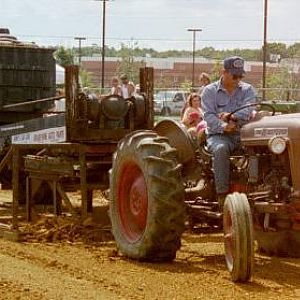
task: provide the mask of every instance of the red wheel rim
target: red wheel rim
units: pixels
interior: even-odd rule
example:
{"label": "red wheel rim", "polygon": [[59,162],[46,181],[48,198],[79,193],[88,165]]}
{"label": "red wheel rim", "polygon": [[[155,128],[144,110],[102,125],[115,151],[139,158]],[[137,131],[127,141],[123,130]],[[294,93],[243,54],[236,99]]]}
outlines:
{"label": "red wheel rim", "polygon": [[147,191],[147,186],[142,172],[138,166],[133,162],[129,162],[122,166],[122,169],[120,173],[120,178],[118,186],[118,206],[122,230],[123,234],[129,242],[135,242],[139,240],[143,234],[146,227],[147,221],[148,200]]}
{"label": "red wheel rim", "polygon": [[225,255],[228,267],[229,267],[231,271],[233,267],[234,251],[234,232],[232,218],[230,211],[227,211],[225,216],[224,214],[224,236],[225,242],[224,240],[225,246]]}

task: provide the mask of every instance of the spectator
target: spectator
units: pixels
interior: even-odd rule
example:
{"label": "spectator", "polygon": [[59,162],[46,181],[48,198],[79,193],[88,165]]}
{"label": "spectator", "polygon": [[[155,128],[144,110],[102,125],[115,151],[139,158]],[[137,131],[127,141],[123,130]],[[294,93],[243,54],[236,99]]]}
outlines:
{"label": "spectator", "polygon": [[113,77],[111,81],[111,86],[112,84],[110,95],[116,95],[121,96],[122,92],[121,94],[121,86],[119,85],[119,81],[117,77]]}
{"label": "spectator", "polygon": [[205,86],[211,83],[211,82],[210,78],[208,74],[204,72],[202,72],[199,76],[200,87],[198,91],[199,95],[201,96],[203,90]]}
{"label": "spectator", "polygon": [[[203,90],[206,85],[210,84],[210,78],[208,74],[203,72],[203,73],[200,74],[199,79],[201,85],[198,91],[199,96],[200,94],[200,98],[201,100],[201,95]],[[183,117],[185,111],[188,106],[189,106],[189,105],[187,100],[183,107],[181,111],[181,117]]]}
{"label": "spectator", "polygon": [[205,135],[204,133],[206,128],[206,123],[203,119],[203,114],[200,105],[200,96],[196,93],[191,93],[187,100],[188,106],[185,111],[182,119],[182,123],[188,128],[188,131],[194,139],[198,138],[200,143],[202,141]]}
{"label": "spectator", "polygon": [[126,99],[132,97],[135,91],[135,87],[133,83],[131,82],[129,82],[128,77],[126,74],[122,74],[120,78],[122,83],[121,86],[121,94],[124,99]]}
{"label": "spectator", "polygon": [[196,93],[191,93],[188,98],[187,101],[187,107],[184,113],[182,118],[182,122],[187,128],[196,127],[198,124],[202,119],[202,112],[200,106],[200,96]]}

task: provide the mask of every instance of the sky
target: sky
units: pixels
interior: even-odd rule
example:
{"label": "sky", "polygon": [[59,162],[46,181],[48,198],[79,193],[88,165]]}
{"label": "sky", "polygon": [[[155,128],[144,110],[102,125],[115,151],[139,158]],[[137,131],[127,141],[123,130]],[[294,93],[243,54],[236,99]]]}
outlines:
{"label": "sky", "polygon": [[[205,47],[213,47],[217,49],[250,48],[260,48],[263,43],[263,30],[264,0],[123,0],[108,0],[106,4],[106,35],[105,44],[118,49],[122,43],[128,46],[136,45],[141,48],[153,48],[160,51],[172,49],[183,50],[192,50],[193,34],[187,31],[188,28],[198,28],[203,30],[196,33],[196,50]],[[102,45],[102,14],[103,2],[94,0],[0,0],[0,27],[9,28],[12,35],[17,37],[20,41],[34,42],[41,46],[53,46],[62,45],[66,47],[78,46],[78,41],[74,41],[74,37],[87,37],[81,45]],[[268,0],[268,41],[292,44],[300,41],[300,0]]]}

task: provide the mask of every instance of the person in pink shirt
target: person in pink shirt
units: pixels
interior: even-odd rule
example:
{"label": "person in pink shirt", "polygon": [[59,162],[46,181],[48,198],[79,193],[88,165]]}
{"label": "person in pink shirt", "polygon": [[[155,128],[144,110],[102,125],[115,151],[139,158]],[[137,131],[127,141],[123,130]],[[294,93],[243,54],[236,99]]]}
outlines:
{"label": "person in pink shirt", "polygon": [[195,93],[191,93],[188,98],[187,103],[188,103],[188,107],[186,109],[182,118],[182,123],[187,127],[188,131],[193,137],[197,137],[201,138],[204,133],[206,126],[206,124],[203,118],[202,112],[200,104],[200,98],[199,94]]}

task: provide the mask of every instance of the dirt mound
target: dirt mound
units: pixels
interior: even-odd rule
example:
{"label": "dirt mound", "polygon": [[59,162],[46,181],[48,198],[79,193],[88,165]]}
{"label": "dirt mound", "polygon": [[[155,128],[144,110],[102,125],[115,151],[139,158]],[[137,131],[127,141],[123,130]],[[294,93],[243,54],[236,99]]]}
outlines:
{"label": "dirt mound", "polygon": [[31,242],[60,242],[64,241],[72,243],[77,242],[89,243],[98,242],[105,242],[113,239],[110,229],[110,224],[103,224],[95,223],[92,217],[82,220],[81,218],[72,216],[42,216],[35,224],[25,224],[20,226],[19,229],[22,235],[22,241]]}

